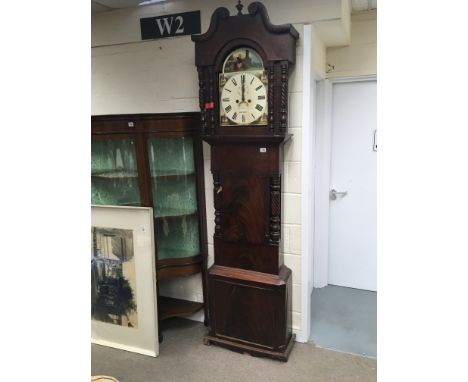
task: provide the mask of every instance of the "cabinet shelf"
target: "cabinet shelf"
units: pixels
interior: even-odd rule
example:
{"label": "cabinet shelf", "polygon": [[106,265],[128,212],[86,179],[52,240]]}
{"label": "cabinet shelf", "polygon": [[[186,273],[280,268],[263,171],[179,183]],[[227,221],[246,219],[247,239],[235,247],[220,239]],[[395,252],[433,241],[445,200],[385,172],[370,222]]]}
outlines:
{"label": "cabinet shelf", "polygon": [[173,317],[177,317],[190,315],[200,310],[204,307],[204,304],[202,303],[179,299],[162,296],[160,296],[158,308],[159,312],[159,319],[164,320]]}
{"label": "cabinet shelf", "polygon": [[197,215],[198,214],[197,210],[189,211],[182,211],[178,209],[173,209],[171,210],[165,210],[160,216],[156,216],[153,218],[158,220],[163,219],[174,219],[186,217],[189,217],[193,215]]}
{"label": "cabinet shelf", "polygon": [[156,244],[158,251],[158,259],[181,258],[194,256],[200,253],[198,219],[198,215],[196,212],[195,214],[185,215],[181,217],[168,219],[155,219],[155,224]]}
{"label": "cabinet shelf", "polygon": [[182,249],[175,249],[161,248],[159,252],[159,257],[161,260],[168,259],[177,259],[177,260],[189,258],[199,255],[199,250],[195,249],[194,250]]}
{"label": "cabinet shelf", "polygon": [[139,185],[139,180],[135,177],[129,177],[125,178],[119,177],[117,178],[101,176],[91,176],[91,196],[92,204],[105,205],[137,206],[141,205]]}
{"label": "cabinet shelf", "polygon": [[95,172],[91,174],[92,179],[112,180],[116,180],[137,179],[139,175],[135,172],[131,171],[104,171],[102,172]]}
{"label": "cabinet shelf", "polygon": [[[176,257],[159,260],[157,262],[157,278],[159,281],[175,277],[184,277],[192,275],[202,271],[203,269],[203,255],[197,254],[196,256],[175,258]],[[188,256],[191,254],[185,254]]]}
{"label": "cabinet shelf", "polygon": [[196,181],[195,176],[174,176],[175,175],[152,178],[152,187],[153,193],[154,213],[156,217],[180,216],[189,215],[196,213],[198,209],[196,186]]}
{"label": "cabinet shelf", "polygon": [[173,171],[169,171],[165,172],[159,171],[159,173],[155,174],[151,174],[151,177],[155,179],[179,179],[191,176],[195,176],[195,172],[194,171],[186,172],[181,171],[181,173],[175,170]]}

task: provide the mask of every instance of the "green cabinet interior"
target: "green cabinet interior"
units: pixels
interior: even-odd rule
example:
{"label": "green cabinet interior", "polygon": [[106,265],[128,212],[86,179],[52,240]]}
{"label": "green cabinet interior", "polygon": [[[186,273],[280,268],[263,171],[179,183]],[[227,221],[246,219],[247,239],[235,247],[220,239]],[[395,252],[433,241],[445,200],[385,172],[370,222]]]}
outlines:
{"label": "green cabinet interior", "polygon": [[140,206],[140,195],[136,157],[135,142],[131,139],[117,139],[115,140],[92,140],[91,149],[91,192],[92,204],[107,205]]}
{"label": "green cabinet interior", "polygon": [[[91,171],[91,194],[92,204],[135,206],[153,206],[158,281],[201,273],[204,293],[207,250],[206,245],[206,219],[204,209],[203,159],[201,153],[201,142],[196,134],[199,115],[195,113],[176,114],[99,116],[92,117]],[[159,319],[190,314],[204,307],[202,303],[174,299],[160,296],[159,303]],[[203,207],[200,212],[200,201]]]}
{"label": "green cabinet interior", "polygon": [[159,259],[184,258],[198,255],[200,251],[198,221],[198,213],[194,156],[193,149],[193,141],[191,137],[181,137],[177,138],[149,138],[148,143],[149,159],[155,220],[156,240]]}

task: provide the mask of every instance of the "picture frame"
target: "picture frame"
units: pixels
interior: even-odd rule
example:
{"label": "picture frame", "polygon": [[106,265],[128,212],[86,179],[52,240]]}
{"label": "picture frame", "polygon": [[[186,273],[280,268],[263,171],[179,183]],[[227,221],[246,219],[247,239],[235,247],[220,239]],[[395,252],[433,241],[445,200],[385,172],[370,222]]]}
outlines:
{"label": "picture frame", "polygon": [[148,207],[106,206],[92,205],[91,222],[91,309],[92,343],[155,357],[159,355],[156,283],[153,217],[153,209]]}

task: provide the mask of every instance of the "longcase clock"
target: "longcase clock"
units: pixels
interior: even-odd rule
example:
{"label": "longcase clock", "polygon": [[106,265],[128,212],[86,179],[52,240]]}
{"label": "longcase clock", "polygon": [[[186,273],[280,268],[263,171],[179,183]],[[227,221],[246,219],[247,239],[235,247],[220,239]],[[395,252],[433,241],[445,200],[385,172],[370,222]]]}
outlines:
{"label": "longcase clock", "polygon": [[202,138],[211,145],[211,171],[213,175],[215,216],[214,247],[214,264],[208,272],[209,332],[205,339],[206,344],[212,343],[235,350],[287,361],[294,341],[291,329],[291,270],[284,265],[279,249],[281,237],[281,184],[283,145],[291,136],[288,132],[288,86],[289,72],[295,61],[295,47],[299,34],[292,25],[272,25],[264,5],[258,2],[251,3],[246,14],[241,13],[243,7],[239,2],[237,15],[231,16],[226,8],[219,8],[213,13],[209,29],[205,34],[192,36],[195,46],[195,58],[198,71]]}

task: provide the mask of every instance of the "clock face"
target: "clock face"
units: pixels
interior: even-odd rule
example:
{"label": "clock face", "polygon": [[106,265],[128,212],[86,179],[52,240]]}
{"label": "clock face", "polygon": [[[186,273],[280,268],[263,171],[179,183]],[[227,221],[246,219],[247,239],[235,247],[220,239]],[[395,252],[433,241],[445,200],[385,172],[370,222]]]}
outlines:
{"label": "clock face", "polygon": [[221,99],[220,106],[224,114],[231,123],[242,125],[247,125],[257,123],[263,116],[265,118],[267,107],[267,92],[264,83],[254,74],[250,72],[241,72],[230,77],[226,82],[221,92]]}

